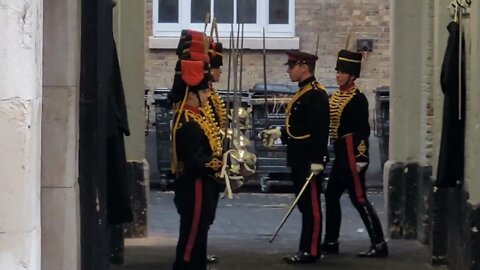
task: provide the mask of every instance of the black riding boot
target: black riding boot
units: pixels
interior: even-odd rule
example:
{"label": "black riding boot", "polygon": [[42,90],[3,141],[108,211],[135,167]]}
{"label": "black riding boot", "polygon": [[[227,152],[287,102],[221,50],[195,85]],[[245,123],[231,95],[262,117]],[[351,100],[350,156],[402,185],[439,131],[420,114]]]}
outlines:
{"label": "black riding boot", "polygon": [[356,254],[360,257],[388,257],[388,248],[384,238],[382,227],[379,219],[377,214],[371,205],[367,200],[366,204],[365,204],[357,208],[363,221],[371,240],[371,246],[367,252],[363,252]]}

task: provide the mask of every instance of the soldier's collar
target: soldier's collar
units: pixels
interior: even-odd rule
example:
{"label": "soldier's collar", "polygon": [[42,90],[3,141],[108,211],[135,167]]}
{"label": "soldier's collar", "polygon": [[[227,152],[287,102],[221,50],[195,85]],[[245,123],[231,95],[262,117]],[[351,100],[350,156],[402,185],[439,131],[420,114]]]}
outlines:
{"label": "soldier's collar", "polygon": [[312,76],[308,78],[303,81],[298,83],[298,85],[300,88],[305,86],[306,85],[311,83],[317,80],[314,78],[316,77]]}
{"label": "soldier's collar", "polygon": [[185,110],[188,110],[193,112],[197,114],[200,114],[200,111],[198,107],[195,107],[191,105],[187,104],[185,104],[184,107]]}

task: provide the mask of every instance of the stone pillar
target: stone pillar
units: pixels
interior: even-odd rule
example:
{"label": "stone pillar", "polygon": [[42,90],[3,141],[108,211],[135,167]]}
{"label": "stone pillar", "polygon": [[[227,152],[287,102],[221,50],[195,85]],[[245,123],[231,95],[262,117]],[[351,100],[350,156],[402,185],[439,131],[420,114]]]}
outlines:
{"label": "stone pillar", "polygon": [[19,269],[40,270],[41,258],[40,189],[41,116],[42,96],[42,31],[43,9],[41,0],[14,0],[0,3],[0,35],[2,39],[0,46],[0,127],[2,131],[2,138],[0,142],[0,171],[2,175],[0,195],[0,269],[15,270]]}
{"label": "stone pillar", "polygon": [[480,206],[480,178],[478,172],[478,160],[480,160],[480,144],[477,142],[480,135],[480,118],[477,116],[480,115],[480,106],[478,106],[480,98],[480,75],[480,5],[479,1],[472,2],[470,9],[470,24],[466,27],[470,26],[470,50],[471,54],[467,61],[467,81],[467,97],[466,140],[466,156],[465,185],[470,196],[469,201],[472,205]]}
{"label": "stone pillar", "polygon": [[465,253],[466,257],[463,262],[467,262],[467,266],[471,269],[480,269],[480,178],[478,172],[478,160],[480,160],[480,145],[477,140],[480,136],[480,120],[478,116],[480,113],[480,106],[478,106],[480,98],[480,20],[480,1],[473,1],[470,10],[470,24],[466,25],[469,27],[469,47],[470,57],[467,58],[467,98],[466,111],[467,115],[466,122],[466,138],[465,153],[466,157],[465,172],[465,190],[468,195],[468,199],[465,214],[466,219],[463,219],[466,225],[463,235],[465,237],[463,243],[467,243]]}
{"label": "stone pillar", "polygon": [[44,0],[45,17],[44,46],[44,62],[42,136],[42,257],[42,269],[57,270],[67,269],[72,270],[80,269],[80,221],[78,175],[78,139],[80,54],[80,0]]}
{"label": "stone pillar", "polygon": [[386,204],[389,221],[389,230],[391,238],[416,238],[417,217],[416,204],[418,183],[422,176],[423,166],[426,148],[426,106],[428,98],[425,75],[428,71],[427,60],[429,41],[430,2],[426,1],[419,2],[414,0],[400,1],[390,0],[391,14],[391,41],[392,61],[390,91],[390,126],[389,159],[385,165],[384,171],[385,193],[387,197]]}

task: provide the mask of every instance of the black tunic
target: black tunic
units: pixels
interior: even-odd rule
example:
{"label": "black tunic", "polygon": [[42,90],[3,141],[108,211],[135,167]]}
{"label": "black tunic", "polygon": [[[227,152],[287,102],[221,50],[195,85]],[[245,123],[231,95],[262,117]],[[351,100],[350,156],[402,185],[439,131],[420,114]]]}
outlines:
{"label": "black tunic", "polygon": [[215,180],[214,175],[221,165],[218,158],[213,156],[214,152],[210,143],[210,139],[207,135],[208,133],[205,129],[205,120],[198,110],[190,110],[187,108],[180,116],[174,135],[176,156],[178,161],[177,176],[174,187],[175,192],[174,201],[175,205],[180,216],[180,229],[178,242],[176,252],[176,258],[173,270],[200,269],[206,269],[206,252],[208,231],[209,227],[212,222],[216,207],[215,196],[218,197],[218,185]]}
{"label": "black tunic", "polygon": [[325,165],[329,161],[327,145],[328,145],[329,126],[330,120],[329,113],[328,96],[322,85],[321,87],[313,76],[298,84],[300,88],[298,89],[297,94],[308,88],[313,88],[307,91],[296,99],[291,105],[290,110],[287,114],[290,113],[289,119],[282,131],[282,142],[287,145],[287,161],[290,166],[307,163],[317,163]]}
{"label": "black tunic", "polygon": [[[342,145],[345,146],[345,136],[351,133],[353,141],[353,147],[355,152],[356,162],[369,162],[368,154],[370,130],[370,126],[368,121],[369,117],[368,105],[368,101],[364,94],[357,89],[343,92],[339,90],[332,95],[332,100],[330,103],[332,120],[331,118],[330,133],[331,138],[334,142],[334,146],[338,148]],[[338,98],[338,102],[334,101]]]}
{"label": "black tunic", "polygon": [[[282,130],[282,142],[287,144],[287,158],[289,166],[291,167],[295,194],[298,196],[300,191],[305,184],[306,180],[310,173],[310,163],[317,163],[325,165],[329,160],[327,146],[328,142],[329,120],[329,109],[328,96],[322,85],[321,86],[313,76],[299,84],[299,89],[288,105],[287,110],[287,114],[285,126]],[[322,232],[322,218],[320,198],[321,188],[321,176],[316,176],[309,184],[300,198],[297,205],[302,215],[302,227],[299,246],[299,251],[306,252],[315,257],[319,257]]]}

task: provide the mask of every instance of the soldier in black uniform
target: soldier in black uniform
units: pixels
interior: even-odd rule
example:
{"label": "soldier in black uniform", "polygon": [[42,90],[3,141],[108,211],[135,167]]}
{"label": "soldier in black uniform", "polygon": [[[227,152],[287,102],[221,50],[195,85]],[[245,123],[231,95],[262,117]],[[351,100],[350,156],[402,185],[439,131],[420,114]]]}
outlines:
{"label": "soldier in black uniform", "polygon": [[322,248],[325,253],[338,254],[339,245],[338,241],[341,222],[340,198],[344,191],[348,191],[350,199],[362,218],[371,240],[371,246],[368,251],[356,254],[361,257],[388,257],[388,250],[379,218],[373,207],[366,197],[365,180],[365,175],[369,162],[369,151],[368,153],[370,131],[368,111],[368,102],[365,96],[355,85],[355,80],[359,77],[361,68],[362,54],[345,50],[341,50],[338,54],[336,69],[337,73],[336,77],[339,88],[332,96],[330,100],[330,136],[334,146],[335,158],[325,194],[326,202],[326,234]]}
{"label": "soldier in black uniform", "polygon": [[304,192],[298,203],[298,207],[302,215],[302,227],[299,250],[296,254],[283,258],[289,264],[311,263],[316,262],[320,257],[322,219],[320,198],[321,188],[321,177],[317,175],[323,171],[325,165],[328,161],[328,150],[327,152],[329,125],[329,111],[328,96],[323,85],[317,82],[313,74],[317,56],[299,51],[288,51],[288,68],[287,72],[293,82],[298,82],[299,89],[288,104],[286,115],[286,123],[283,129],[271,129],[263,131],[261,135],[264,139],[264,144],[268,146],[276,139],[281,138],[283,144],[287,144],[287,160],[292,172],[295,194],[298,195],[311,171],[316,175]]}
{"label": "soldier in black uniform", "polygon": [[[217,184],[214,175],[222,168],[221,155],[221,141],[217,135],[210,127],[209,123],[200,111],[201,107],[207,104],[209,76],[208,64],[202,61],[179,60],[177,67],[177,74],[169,97],[172,102],[180,104],[174,119],[174,125],[172,129],[173,152],[172,163],[172,169],[176,176],[174,187],[175,193],[174,202],[180,217],[180,230],[176,253],[176,258],[173,270],[201,270],[208,269],[206,258],[207,238],[208,232],[216,206],[213,199]],[[189,72],[185,72],[188,68]]]}
{"label": "soldier in black uniform", "polygon": [[[211,43],[209,51],[210,63],[210,69],[211,79],[209,84],[207,104],[202,107],[202,111],[208,121],[212,124],[211,128],[215,129],[219,136],[223,137],[222,133],[224,133],[227,122],[227,115],[225,103],[212,84],[214,82],[218,82],[222,73],[221,66],[223,66],[223,48],[222,43]],[[216,209],[218,204],[218,200],[222,185],[217,182],[216,189],[212,194],[214,203]],[[207,256],[207,263],[217,263],[219,259],[217,255],[209,254]],[[215,211],[212,216],[211,224],[213,224],[215,217]]]}

